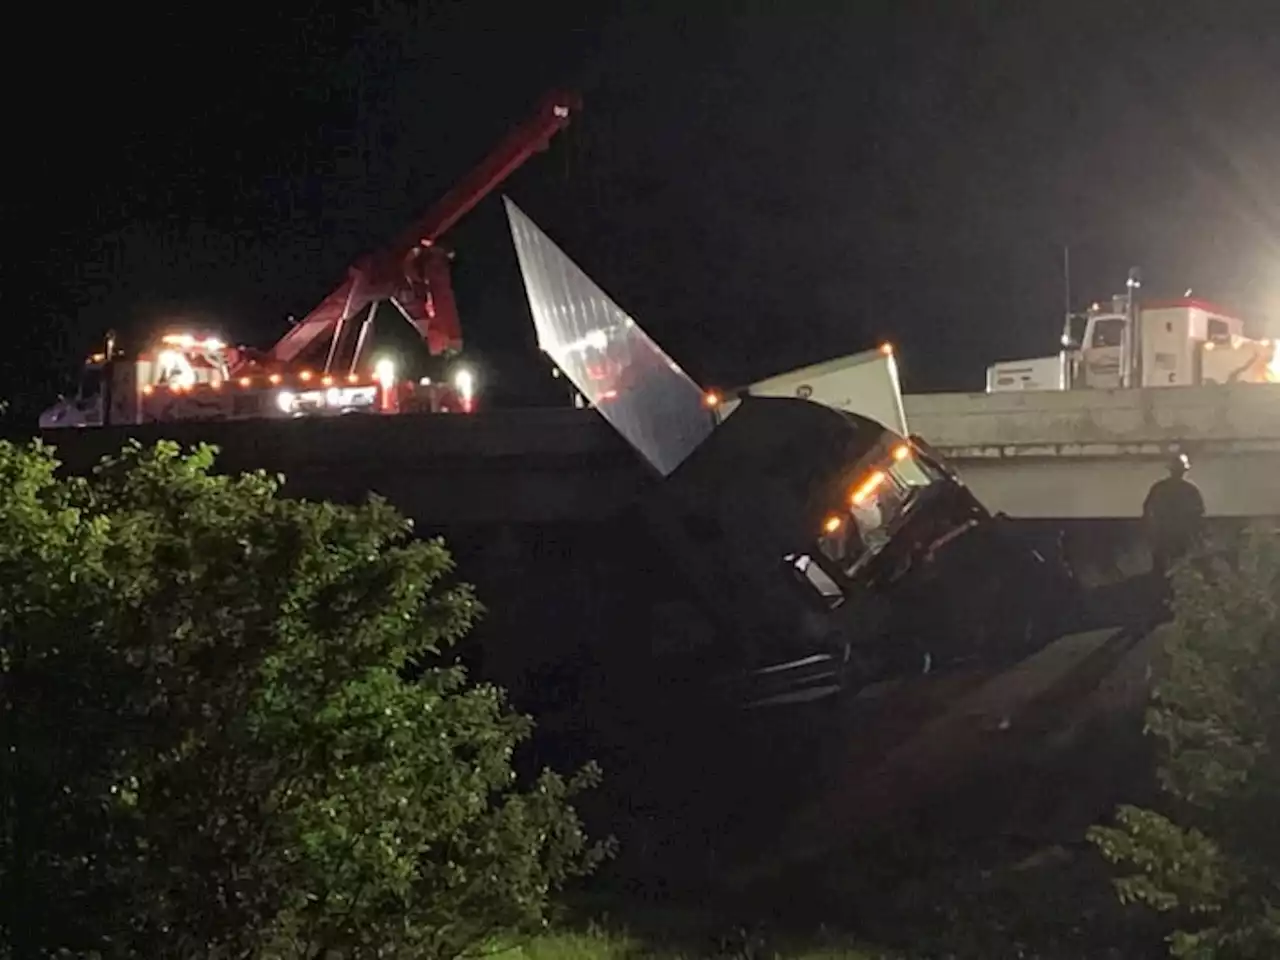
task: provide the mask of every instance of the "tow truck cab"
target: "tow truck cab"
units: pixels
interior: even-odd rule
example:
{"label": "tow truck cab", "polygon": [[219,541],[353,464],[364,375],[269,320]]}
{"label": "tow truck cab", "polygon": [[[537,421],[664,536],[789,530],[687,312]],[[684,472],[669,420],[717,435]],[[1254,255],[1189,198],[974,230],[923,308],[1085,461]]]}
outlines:
{"label": "tow truck cab", "polygon": [[735,699],[755,706],[817,699],[845,689],[971,657],[994,656],[1031,640],[1031,630],[1011,599],[1021,587],[1009,580],[1010,562],[1025,577],[1043,580],[1055,574],[1046,560],[1003,535],[999,524],[954,474],[922,446],[866,418],[798,399],[745,397],[694,452],[651,494],[645,508],[651,526],[699,595],[738,660],[729,671]]}
{"label": "tow truck cab", "polygon": [[60,396],[56,402],[41,414],[39,424],[41,429],[66,427],[103,426],[106,406],[104,396],[113,364],[103,355],[95,355],[87,360],[80,373],[74,393],[69,396]]}
{"label": "tow truck cab", "polygon": [[129,354],[118,347],[115,333],[108,333],[104,350],[88,357],[82,369],[75,395],[61,398],[40,416],[40,429],[136,424],[152,418],[145,415],[145,398],[158,390],[172,389],[186,398],[193,388],[221,386],[229,380],[229,367],[236,354],[217,339],[176,333],[164,335],[141,352]]}
{"label": "tow truck cab", "polygon": [[224,343],[216,337],[177,332],[164,334],[138,352],[129,354],[116,347],[114,335],[108,335],[106,350],[88,357],[75,395],[61,398],[40,416],[40,429],[125,425],[169,421],[226,420],[400,412],[472,412],[475,387],[464,367],[457,370],[457,384],[414,383],[396,376],[394,362],[385,357],[365,372],[350,371],[341,376],[278,364],[268,356]]}

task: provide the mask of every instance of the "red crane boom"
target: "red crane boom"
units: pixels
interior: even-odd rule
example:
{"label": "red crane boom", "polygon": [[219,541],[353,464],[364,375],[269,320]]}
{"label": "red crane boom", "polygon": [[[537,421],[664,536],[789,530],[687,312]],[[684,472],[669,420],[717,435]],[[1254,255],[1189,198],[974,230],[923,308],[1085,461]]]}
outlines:
{"label": "red crane boom", "polygon": [[534,115],[512,131],[487,157],[396,240],[379,251],[363,256],[349,269],[346,279],[276,343],[267,356],[270,362],[288,365],[326,334],[333,336],[326,368],[332,365],[345,324],[363,309],[390,300],[421,334],[433,356],[461,349],[461,328],[450,278],[449,253],[437,244],[445,233],[534,154],[547,148],[552,137],[566,126],[581,107],[580,97],[570,92],[556,92],[543,99]]}

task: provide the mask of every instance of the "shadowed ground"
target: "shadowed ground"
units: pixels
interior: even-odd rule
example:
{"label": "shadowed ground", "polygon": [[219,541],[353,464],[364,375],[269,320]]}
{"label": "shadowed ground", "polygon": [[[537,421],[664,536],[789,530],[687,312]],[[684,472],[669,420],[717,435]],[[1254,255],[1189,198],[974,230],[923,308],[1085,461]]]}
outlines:
{"label": "shadowed ground", "polygon": [[[1076,956],[1078,950],[1101,951],[1122,936],[1127,956],[1140,957],[1159,946],[1159,931],[1120,912],[1102,867],[1083,840],[1086,827],[1105,818],[1118,802],[1143,799],[1151,788],[1149,747],[1141,734],[1141,717],[1159,646],[1159,630],[1150,628],[1154,584],[1140,579],[1090,595],[1084,630],[1067,635],[1012,666],[963,668],[884,684],[852,696],[782,713],[696,717],[676,687],[666,686],[665,715],[649,728],[644,745],[608,760],[611,821],[624,846],[608,880],[633,903],[694,902],[721,915],[784,928],[836,924],[889,944],[908,929],[923,937],[935,930],[955,956],[1005,956],[1028,937],[1059,945],[1041,956]],[[953,932],[959,922],[978,930],[974,944],[960,949]]]}

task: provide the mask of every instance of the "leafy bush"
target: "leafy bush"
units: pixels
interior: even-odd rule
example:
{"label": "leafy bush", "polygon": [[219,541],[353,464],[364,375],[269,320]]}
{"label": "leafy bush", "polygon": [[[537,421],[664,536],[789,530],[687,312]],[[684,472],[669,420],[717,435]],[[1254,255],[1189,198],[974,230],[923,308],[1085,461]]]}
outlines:
{"label": "leafy bush", "polygon": [[0,709],[4,725],[0,854],[8,945],[14,956],[277,958],[452,958],[497,932],[543,925],[552,894],[571,877],[588,872],[606,851],[587,840],[569,800],[598,777],[592,767],[567,780],[549,771],[523,790],[514,780],[511,754],[532,728],[492,686],[476,685],[443,656],[480,612],[469,588],[445,584],[452,561],[441,543],[413,541],[409,523],[382,501],[351,507],[286,500],[268,475],[213,476],[209,447],[184,456],[175,445],[131,446],[87,479],[60,478],[48,448],[0,443]]}
{"label": "leafy bush", "polygon": [[1096,828],[1090,836],[1108,859],[1134,871],[1116,882],[1122,899],[1173,914],[1180,928],[1171,938],[1171,955],[1188,960],[1207,958],[1272,958],[1280,956],[1280,749],[1280,535],[1260,528],[1249,533],[1229,558],[1218,557],[1182,566],[1175,574],[1174,621],[1166,641],[1167,672],[1156,687],[1147,725],[1161,746],[1160,782],[1169,802],[1166,812],[1122,807],[1115,827]]}

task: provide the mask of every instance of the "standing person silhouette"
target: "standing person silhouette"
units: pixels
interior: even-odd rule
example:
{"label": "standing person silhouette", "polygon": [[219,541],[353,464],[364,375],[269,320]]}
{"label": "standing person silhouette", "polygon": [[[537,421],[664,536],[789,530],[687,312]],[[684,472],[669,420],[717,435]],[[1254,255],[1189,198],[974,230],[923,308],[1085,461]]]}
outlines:
{"label": "standing person silhouette", "polygon": [[1198,487],[1185,476],[1190,470],[1189,458],[1180,452],[1169,462],[1169,476],[1158,481],[1150,488],[1143,506],[1143,516],[1153,560],[1153,571],[1160,577],[1166,577],[1171,566],[1192,548],[1199,536],[1205,511],[1203,498]]}

